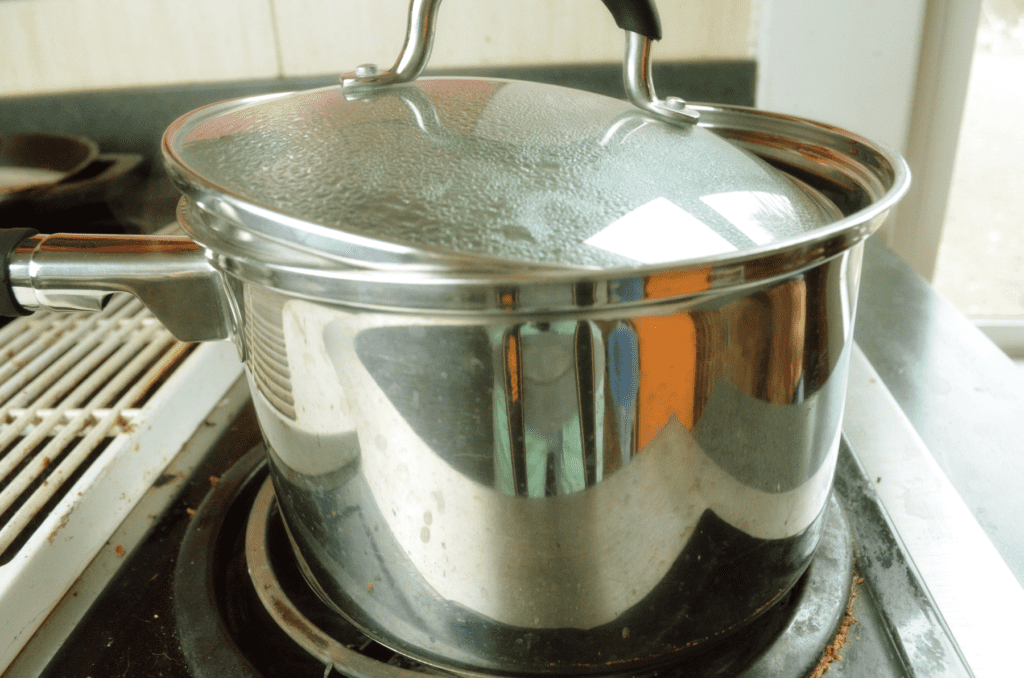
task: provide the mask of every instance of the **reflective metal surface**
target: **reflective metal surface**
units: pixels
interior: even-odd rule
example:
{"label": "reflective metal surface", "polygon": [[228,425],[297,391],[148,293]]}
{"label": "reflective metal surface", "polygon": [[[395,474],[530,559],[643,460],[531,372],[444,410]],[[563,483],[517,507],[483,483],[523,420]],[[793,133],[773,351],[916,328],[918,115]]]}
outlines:
{"label": "reflective metal surface", "polygon": [[573,672],[580,663],[625,666],[666,659],[721,636],[759,615],[800,576],[816,545],[836,459],[861,249],[856,247],[813,267],[760,286],[715,296],[588,314],[587,289],[576,289],[577,314],[524,317],[511,306],[503,317],[371,312],[293,298],[262,286],[246,285],[244,296],[250,381],[283,514],[311,582],[342,612],[372,636],[422,657],[484,671]]}
{"label": "reflective metal surface", "polygon": [[[700,105],[701,125],[794,176],[798,176],[841,210],[841,218],[819,228],[734,252],[696,258],[677,264],[641,265],[597,271],[574,267],[558,270],[548,267],[473,266],[460,259],[454,269],[450,251],[431,252],[426,248],[355,237],[281,214],[268,218],[268,210],[227,192],[211,192],[206,182],[178,178],[187,195],[178,214],[184,230],[215,252],[215,265],[232,276],[308,298],[345,300],[349,304],[370,308],[443,309],[450,311],[501,312],[510,286],[516,289],[517,308],[523,312],[573,310],[571,289],[578,284],[592,285],[594,307],[635,304],[635,289],[652,289],[663,299],[669,286],[690,296],[789,274],[834,256],[868,237],[910,185],[907,164],[890,150],[836,128],[788,116],[735,107]],[[478,253],[473,256],[486,263],[487,258]]]}
{"label": "reflective metal surface", "polygon": [[[413,81],[421,75],[429,60],[435,32],[437,11],[442,0],[411,0],[405,40],[400,55],[390,70],[380,71],[375,64],[363,64],[353,72],[342,75],[340,81],[347,96],[357,97],[362,93],[383,87]],[[636,106],[662,120],[677,125],[689,125],[698,121],[699,113],[679,98],[658,99],[654,92],[650,51],[653,40],[660,39],[660,34],[646,35],[626,29],[626,49],[623,67],[623,83],[628,99]]]}
{"label": "reflective metal surface", "polygon": [[[746,249],[683,262],[594,270],[584,268],[429,271],[328,264],[314,252],[227,228],[233,207],[247,208],[226,192],[212,221],[194,194],[182,201],[182,222],[210,252],[184,240],[34,241],[15,252],[12,279],[24,304],[80,303],[64,295],[73,289],[133,291],[186,324],[195,284],[209,288],[198,314],[211,336],[231,335],[241,345],[278,495],[298,558],[322,596],[374,637],[474,670],[574,673],[601,663],[610,671],[666,661],[737,631],[781,598],[804,569],[818,540],[836,459],[862,242],[907,188],[907,167],[897,156],[851,134],[794,118],[737,109],[701,106],[701,124],[801,179],[836,205],[843,218],[804,233]],[[80,257],[83,242],[96,258]]]}
{"label": "reflective metal surface", "polygon": [[197,210],[192,233],[200,243],[224,240],[276,265],[286,257],[303,266],[452,271],[536,268],[617,269],[730,256],[812,233],[841,216],[790,176],[701,126],[681,128],[660,123],[627,102],[545,84],[497,80],[447,78],[425,80],[347,98],[337,87],[215,104],[177,120],[168,130],[163,146],[170,174]]}
{"label": "reflective metal surface", "polygon": [[633,104],[665,121],[679,125],[693,124],[699,121],[700,113],[680,98],[672,97],[662,100],[656,96],[653,83],[650,52],[652,39],[627,30],[626,35],[626,50],[623,74],[624,87],[628,98]]}
{"label": "reflective metal surface", "polygon": [[427,66],[432,49],[437,11],[441,0],[411,0],[406,35],[402,50],[397,60],[389,71],[380,72],[374,64],[366,64],[359,67],[353,72],[341,76],[340,80],[345,91],[352,92],[415,80]]}
{"label": "reflective metal surface", "polygon": [[47,236],[34,236],[24,241],[11,255],[9,270],[12,295],[26,311],[99,311],[113,292],[128,292],[140,298],[177,339],[188,342],[226,339],[233,335],[230,307],[220,273],[209,264],[205,250],[186,236],[113,236],[62,234]]}
{"label": "reflective metal surface", "polygon": [[[821,658],[822,650],[834,636],[844,613],[850,592],[853,564],[850,528],[843,510],[833,496],[829,503],[820,545],[804,576],[789,595],[732,643],[718,644],[671,666],[672,675],[705,677],[725,675],[750,678],[808,675]],[[280,553],[278,543],[283,537],[271,482],[264,481],[252,504],[246,528],[245,545],[247,568],[255,591],[267,612],[291,639],[325,664],[330,665],[342,675],[360,678],[418,678],[431,671],[405,669],[393,658],[385,664],[386,656],[373,658],[353,647],[353,634],[337,623],[325,624],[317,609],[309,605],[302,582],[291,577],[292,563]],[[655,678],[658,673],[640,673],[640,678]],[[593,668],[599,670],[607,668],[603,663]]]}

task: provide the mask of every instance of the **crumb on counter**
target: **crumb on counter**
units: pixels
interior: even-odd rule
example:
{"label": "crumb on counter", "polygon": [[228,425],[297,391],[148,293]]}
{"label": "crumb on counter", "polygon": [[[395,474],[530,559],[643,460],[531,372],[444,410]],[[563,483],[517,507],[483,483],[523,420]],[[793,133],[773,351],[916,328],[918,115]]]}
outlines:
{"label": "crumb on counter", "polygon": [[853,606],[858,593],[858,586],[863,583],[864,579],[854,572],[851,584],[850,595],[847,602],[845,614],[835,638],[825,649],[819,663],[808,678],[821,678],[833,662],[843,660],[838,651],[848,642],[848,634],[853,625],[857,623],[857,619],[853,614]]}

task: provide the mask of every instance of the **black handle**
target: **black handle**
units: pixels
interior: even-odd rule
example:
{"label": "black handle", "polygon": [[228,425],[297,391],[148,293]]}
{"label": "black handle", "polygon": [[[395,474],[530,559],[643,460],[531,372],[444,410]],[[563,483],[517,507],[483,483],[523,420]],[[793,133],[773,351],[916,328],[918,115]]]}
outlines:
{"label": "black handle", "polygon": [[618,26],[625,30],[640,34],[653,40],[660,40],[662,36],[659,16],[653,0],[602,0],[612,14]]}
{"label": "black handle", "polygon": [[12,253],[20,244],[28,238],[38,234],[36,230],[29,228],[1,228],[0,233],[0,317],[16,317],[30,314],[19,305],[14,297],[9,276],[9,266]]}

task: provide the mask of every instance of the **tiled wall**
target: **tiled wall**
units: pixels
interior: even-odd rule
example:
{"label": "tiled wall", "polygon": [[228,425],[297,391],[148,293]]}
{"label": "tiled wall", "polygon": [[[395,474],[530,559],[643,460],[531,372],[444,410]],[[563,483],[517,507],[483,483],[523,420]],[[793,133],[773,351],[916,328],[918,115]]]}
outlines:
{"label": "tiled wall", "polygon": [[[342,72],[367,61],[390,66],[402,44],[407,12],[407,0],[0,0],[0,97],[5,95],[175,83],[279,77]],[[438,17],[438,32],[431,67],[479,65],[602,62],[621,60],[624,38],[599,0],[445,0]],[[745,59],[754,55],[752,26],[758,0],[662,0],[659,5],[665,38],[655,47],[654,60]]]}

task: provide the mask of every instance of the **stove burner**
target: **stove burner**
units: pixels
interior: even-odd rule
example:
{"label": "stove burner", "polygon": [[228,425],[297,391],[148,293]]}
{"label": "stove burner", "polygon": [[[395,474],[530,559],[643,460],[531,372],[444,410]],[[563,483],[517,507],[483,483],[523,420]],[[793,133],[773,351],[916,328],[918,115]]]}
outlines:
{"label": "stove burner", "polygon": [[[450,673],[393,652],[368,638],[319,600],[302,578],[279,515],[260,447],[253,449],[225,474],[200,507],[181,546],[175,578],[175,610],[182,649],[196,678],[211,676],[236,678],[329,674],[333,671],[350,678],[411,678]],[[842,510],[833,496],[820,545],[806,573],[786,596],[746,629],[668,666],[650,670],[648,676],[741,676],[745,678],[809,675],[835,634],[843,616],[851,584],[853,562],[850,529]]]}
{"label": "stove burner", "polygon": [[[253,504],[246,530],[245,547],[249,573],[255,590],[265,608],[280,628],[308,653],[324,664],[351,678],[422,678],[425,674],[438,674],[425,665],[377,646],[371,654],[366,652],[375,643],[320,602],[303,580],[291,553],[283,522],[279,515],[271,481],[268,477],[262,484]],[[381,656],[381,650],[390,656]]]}

